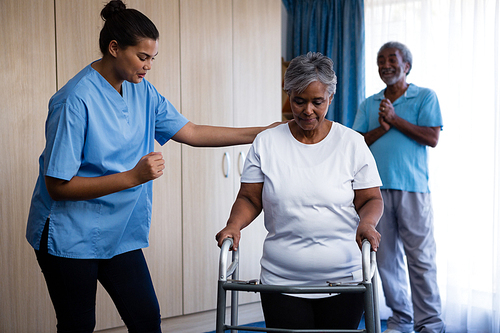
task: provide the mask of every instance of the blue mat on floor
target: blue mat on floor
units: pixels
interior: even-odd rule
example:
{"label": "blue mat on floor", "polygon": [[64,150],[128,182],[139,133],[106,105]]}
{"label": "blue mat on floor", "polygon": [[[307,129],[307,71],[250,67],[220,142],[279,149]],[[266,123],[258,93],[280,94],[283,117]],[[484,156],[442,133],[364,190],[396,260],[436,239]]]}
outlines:
{"label": "blue mat on floor", "polygon": [[[264,328],[265,327],[265,323],[263,322],[258,322],[256,323],[246,324],[243,326],[256,327],[260,327]],[[382,320],[381,323],[381,330],[382,332],[387,329],[387,327],[386,320]],[[358,329],[362,329],[366,327],[365,326],[364,318],[362,318]],[[240,333],[256,333],[253,331],[237,331]],[[209,333],[215,333],[215,331],[210,331],[212,332],[206,332]]]}

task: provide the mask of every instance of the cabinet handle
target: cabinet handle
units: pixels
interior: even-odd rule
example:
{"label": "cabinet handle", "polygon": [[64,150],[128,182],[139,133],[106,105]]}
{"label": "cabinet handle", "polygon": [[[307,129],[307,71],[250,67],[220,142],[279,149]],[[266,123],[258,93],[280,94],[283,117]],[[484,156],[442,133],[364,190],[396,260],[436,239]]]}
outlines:
{"label": "cabinet handle", "polygon": [[240,151],[238,159],[238,167],[239,175],[241,176],[243,171],[245,159],[246,159],[245,153],[242,151]]}
{"label": "cabinet handle", "polygon": [[223,169],[224,177],[227,178],[229,177],[231,165],[230,158],[230,156],[228,152],[225,152],[223,158]]}

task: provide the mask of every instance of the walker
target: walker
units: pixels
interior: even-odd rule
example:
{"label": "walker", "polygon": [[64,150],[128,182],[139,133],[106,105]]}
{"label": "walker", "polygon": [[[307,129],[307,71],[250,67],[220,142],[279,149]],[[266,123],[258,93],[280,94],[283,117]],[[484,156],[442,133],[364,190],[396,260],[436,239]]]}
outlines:
{"label": "walker", "polygon": [[[228,266],[229,251],[233,243],[233,239],[227,238],[222,243],[219,261],[219,272],[217,294],[216,333],[224,333],[226,329],[234,333],[239,330],[263,332],[302,332],[315,333],[324,332],[347,333],[380,333],[381,329],[378,305],[378,284],[376,258],[376,253],[371,251],[371,245],[366,239],[362,243],[362,261],[363,281],[359,283],[345,283],[325,282],[325,287],[282,286],[260,285],[257,280],[239,281],[239,251],[232,251],[232,260]],[[297,329],[263,328],[243,326],[238,326],[238,295],[239,291],[248,292],[260,292],[298,294],[309,293],[363,293],[365,310],[365,329]],[[230,312],[231,324],[226,324],[226,294],[227,290],[231,290]]]}

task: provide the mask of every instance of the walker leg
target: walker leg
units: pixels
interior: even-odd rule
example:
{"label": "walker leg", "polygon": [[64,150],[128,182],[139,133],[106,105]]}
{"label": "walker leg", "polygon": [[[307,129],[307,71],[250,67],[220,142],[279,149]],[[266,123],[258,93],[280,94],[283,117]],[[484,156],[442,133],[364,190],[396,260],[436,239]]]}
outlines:
{"label": "walker leg", "polygon": [[223,285],[225,281],[218,281],[217,301],[216,328],[216,333],[224,333],[225,322],[226,310],[226,291],[223,287]]}
{"label": "walker leg", "polygon": [[373,291],[373,287],[371,283],[367,284],[365,284],[366,290],[364,294],[365,304],[365,326],[367,333],[375,333],[375,325],[374,310]]}
{"label": "walker leg", "polygon": [[374,305],[374,311],[375,329],[375,333],[381,333],[381,325],[379,309],[379,305],[378,286],[378,270],[376,266],[375,269],[375,273],[372,280],[373,293]]}
{"label": "walker leg", "polygon": [[[239,292],[235,290],[231,290],[231,325],[233,326],[237,326],[238,324],[238,318],[239,296]],[[238,280],[239,278],[239,265],[238,265],[233,273],[233,279]],[[238,254],[233,252],[233,261],[235,261]],[[231,333],[236,333],[239,331],[235,330],[231,330]]]}

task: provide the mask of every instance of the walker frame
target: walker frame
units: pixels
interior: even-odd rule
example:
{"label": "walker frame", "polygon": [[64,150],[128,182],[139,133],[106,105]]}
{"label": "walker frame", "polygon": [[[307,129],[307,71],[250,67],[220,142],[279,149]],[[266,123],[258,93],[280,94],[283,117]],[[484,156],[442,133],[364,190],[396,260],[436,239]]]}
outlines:
{"label": "walker frame", "polygon": [[[378,283],[376,259],[376,253],[372,251],[370,243],[365,239],[362,245],[362,261],[363,281],[356,284],[326,282],[324,287],[282,286],[275,286],[258,284],[258,280],[239,281],[239,251],[230,251],[233,243],[232,238],[226,238],[221,247],[219,262],[219,272],[217,292],[216,333],[224,333],[227,329],[234,333],[240,330],[248,331],[265,332],[316,333],[322,332],[335,333],[380,333],[381,329],[378,302]],[[365,329],[297,329],[263,328],[244,326],[238,326],[238,295],[240,291],[247,292],[265,292],[294,294],[317,293],[363,293],[365,310]],[[227,290],[231,291],[230,311],[231,325],[226,324]],[[229,252],[232,252],[232,260],[228,266]]]}

